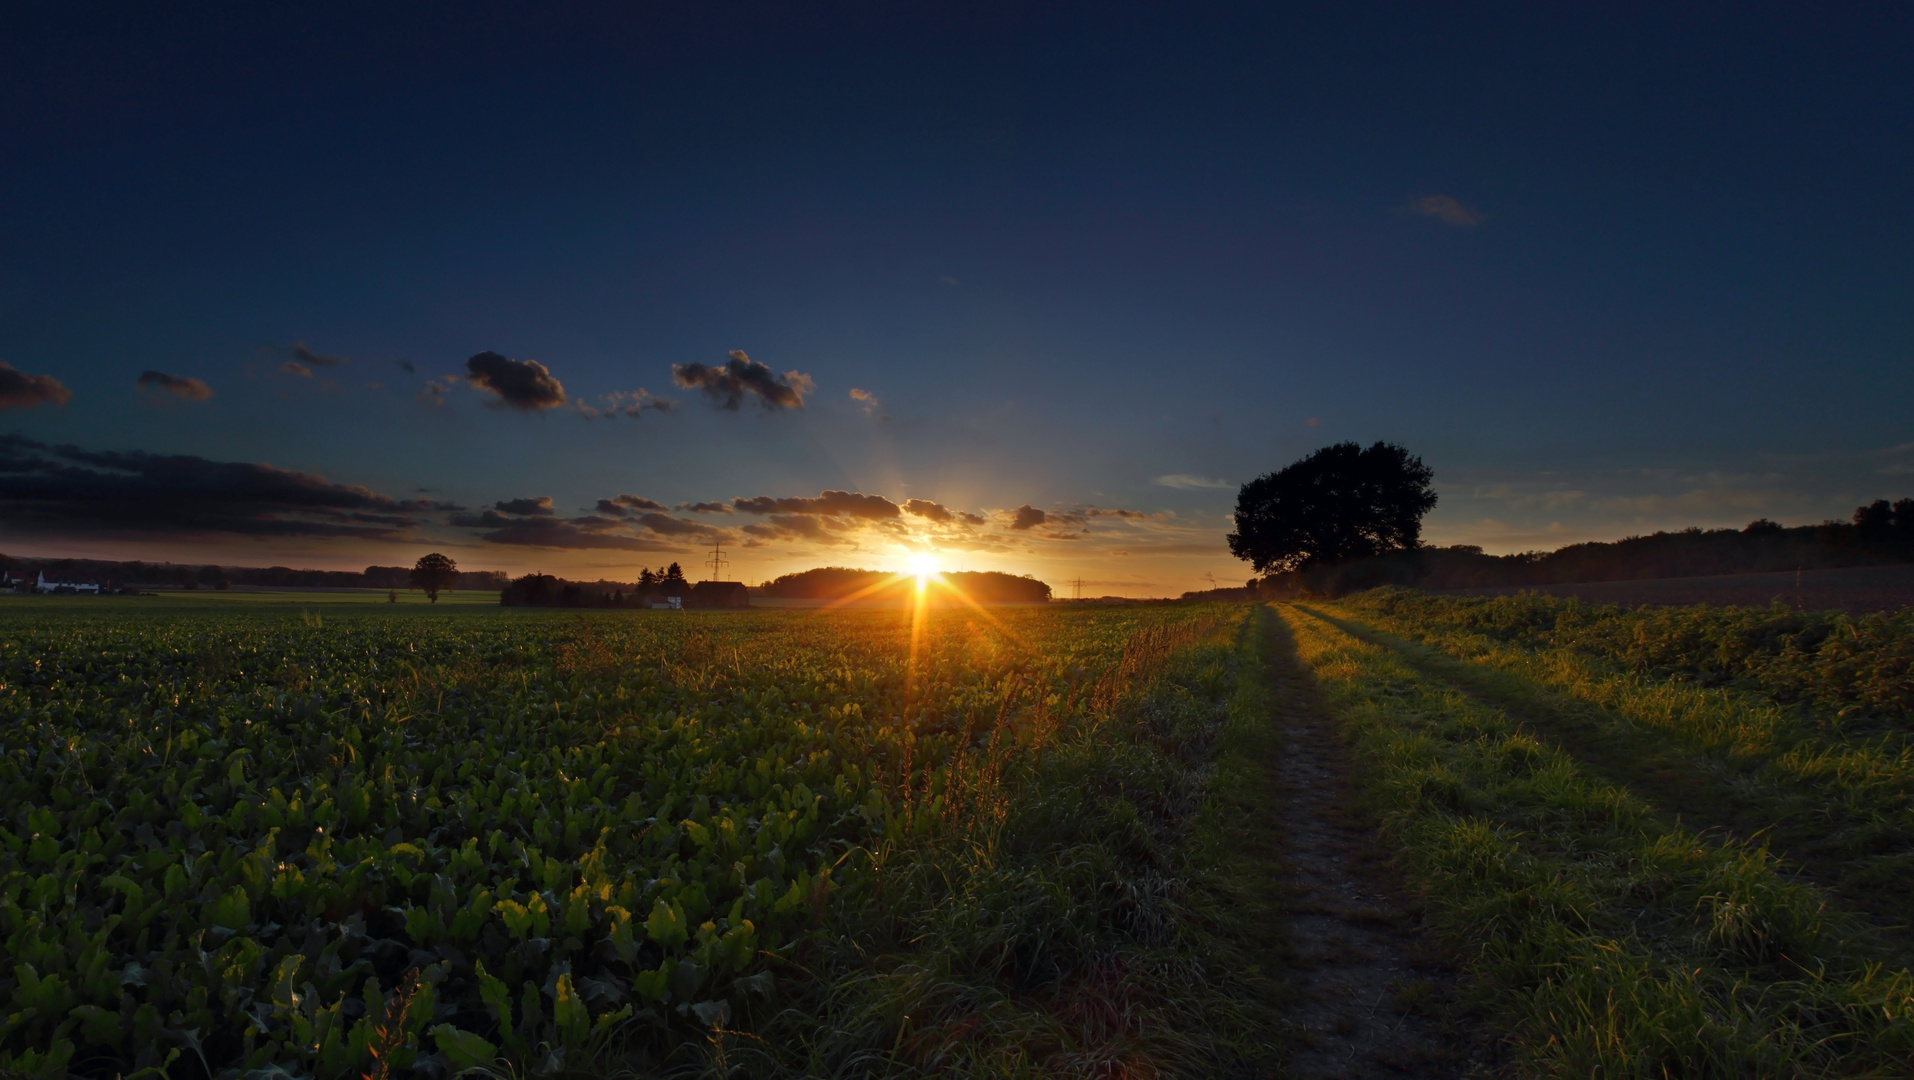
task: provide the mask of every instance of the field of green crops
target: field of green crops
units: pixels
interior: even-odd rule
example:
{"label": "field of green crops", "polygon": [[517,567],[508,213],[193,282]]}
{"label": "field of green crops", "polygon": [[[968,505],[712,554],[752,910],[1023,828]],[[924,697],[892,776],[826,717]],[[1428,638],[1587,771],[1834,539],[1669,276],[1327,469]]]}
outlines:
{"label": "field of green crops", "polygon": [[1357,771],[1407,883],[1425,905],[1430,931],[1457,951],[1481,1004],[1505,1018],[1507,1069],[1519,1076],[1914,1076],[1914,938],[1914,714],[1914,613],[1851,616],[1764,609],[1603,608],[1535,595],[1465,599],[1387,588],[1335,603],[1304,603],[1282,609],[1289,646],[1348,735]]}
{"label": "field of green crops", "polygon": [[26,603],[0,610],[0,995],[8,1004],[0,1056],[6,1076],[241,1077],[649,1075],[1183,1073],[1236,1069],[1265,1051],[1248,1017],[1262,991],[1217,928],[1228,923],[1199,866],[1215,745],[1241,710],[1245,612],[1224,605],[932,612],[919,627],[898,613],[579,614],[253,605],[172,609],[143,599],[86,606]]}

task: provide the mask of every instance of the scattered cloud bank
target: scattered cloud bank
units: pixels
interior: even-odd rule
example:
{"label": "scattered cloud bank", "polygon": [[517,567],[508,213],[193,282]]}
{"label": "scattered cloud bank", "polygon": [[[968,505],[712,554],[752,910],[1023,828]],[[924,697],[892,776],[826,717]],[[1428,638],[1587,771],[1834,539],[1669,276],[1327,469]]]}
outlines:
{"label": "scattered cloud bank", "polygon": [[1422,216],[1432,217],[1453,226],[1467,228],[1481,224],[1486,219],[1483,214],[1464,205],[1453,197],[1442,194],[1431,194],[1413,200],[1408,207],[1409,212]]}
{"label": "scattered cloud bank", "polygon": [[730,538],[726,531],[661,512],[665,508],[655,501],[631,495],[620,495],[596,501],[598,513],[566,518],[557,517],[551,497],[543,496],[503,500],[480,514],[454,514],[446,523],[455,527],[482,530],[480,539],[493,544],[572,550],[607,549],[635,551],[669,551],[678,549],[686,539],[710,540]]}
{"label": "scattered cloud bank", "polygon": [[817,497],[797,497],[775,498],[764,496],[749,498],[734,498],[731,503],[735,509],[745,513],[763,515],[779,513],[817,514],[829,516],[845,516],[875,520],[896,519],[901,512],[897,504],[882,496],[831,490],[826,490]]}
{"label": "scattered cloud bank", "polygon": [[681,388],[702,390],[715,407],[730,411],[738,411],[745,396],[755,396],[767,410],[802,409],[805,395],[814,391],[816,385],[810,377],[794,370],[779,376],[763,363],[751,360],[743,350],[732,350],[725,364],[714,366],[694,363],[672,366],[674,380]]}
{"label": "scattered cloud bank", "polygon": [[566,404],[567,397],[562,385],[544,365],[534,360],[513,360],[489,350],[470,357],[466,362],[465,380],[471,385],[494,395],[494,404],[530,412],[557,407]]}
{"label": "scattered cloud bank", "polygon": [[0,521],[9,532],[139,538],[215,536],[330,537],[389,540],[407,536],[427,512],[461,509],[453,504],[423,499],[397,500],[357,485],[335,484],[318,475],[286,470],[263,464],[213,461],[196,456],[153,454],[141,451],[92,451],[71,445],[53,446],[17,436],[0,436]]}
{"label": "scattered cloud bank", "polygon": [[208,383],[197,378],[185,377],[149,369],[142,372],[135,381],[137,389],[143,394],[165,394],[188,400],[205,400],[215,395]]}
{"label": "scattered cloud bank", "polygon": [[865,413],[869,415],[882,408],[882,402],[871,392],[857,388],[851,388],[849,392],[849,397],[860,406]]}
{"label": "scattered cloud bank", "polygon": [[277,370],[284,374],[309,378],[313,375],[310,368],[294,360],[285,360],[278,365]]}
{"label": "scattered cloud bank", "polygon": [[1227,480],[1215,479],[1192,474],[1172,474],[1157,477],[1154,482],[1158,486],[1181,490],[1225,489],[1236,486]]}
{"label": "scattered cloud bank", "polygon": [[11,408],[27,408],[44,403],[63,405],[71,399],[71,392],[55,378],[45,375],[30,375],[20,371],[4,361],[0,361],[0,410]]}

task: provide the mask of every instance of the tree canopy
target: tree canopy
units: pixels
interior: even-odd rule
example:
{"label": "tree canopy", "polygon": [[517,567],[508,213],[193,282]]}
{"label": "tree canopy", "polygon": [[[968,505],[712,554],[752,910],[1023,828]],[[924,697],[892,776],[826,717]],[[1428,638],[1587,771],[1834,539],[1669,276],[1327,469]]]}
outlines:
{"label": "tree canopy", "polygon": [[431,602],[436,603],[438,593],[443,589],[450,589],[457,583],[458,571],[454,560],[440,553],[434,552],[420,557],[410,572],[410,586],[424,591]]}
{"label": "tree canopy", "polygon": [[1419,546],[1421,517],[1436,505],[1437,497],[1430,487],[1433,472],[1403,447],[1378,441],[1366,449],[1351,441],[1322,448],[1279,471],[1261,476],[1241,486],[1234,518],[1236,529],[1227,537],[1231,553],[1250,562],[1258,573],[1286,572]]}

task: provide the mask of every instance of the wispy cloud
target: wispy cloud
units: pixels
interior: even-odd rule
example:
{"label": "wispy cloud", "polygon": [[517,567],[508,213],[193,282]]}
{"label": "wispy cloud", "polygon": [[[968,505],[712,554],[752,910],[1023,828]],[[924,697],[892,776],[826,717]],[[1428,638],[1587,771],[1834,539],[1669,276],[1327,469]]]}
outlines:
{"label": "wispy cloud", "polygon": [[849,392],[849,397],[858,404],[867,415],[871,414],[882,407],[882,403],[872,392],[857,388],[851,388]]}
{"label": "wispy cloud", "polygon": [[136,386],[141,393],[158,393],[195,401],[208,399],[215,394],[209,385],[200,379],[175,375],[149,369],[142,372],[136,380]]}
{"label": "wispy cloud", "polygon": [[302,342],[294,342],[291,347],[293,359],[308,367],[329,367],[344,366],[350,363],[347,358],[319,353],[311,349]]}
{"label": "wispy cloud", "polygon": [[1182,490],[1225,489],[1236,486],[1229,481],[1190,474],[1173,474],[1157,477],[1154,482],[1158,486]]}
{"label": "wispy cloud", "polygon": [[1468,228],[1481,224],[1486,216],[1466,206],[1453,197],[1443,194],[1431,194],[1414,199],[1407,208],[1410,212],[1421,216],[1432,217],[1452,226]]}

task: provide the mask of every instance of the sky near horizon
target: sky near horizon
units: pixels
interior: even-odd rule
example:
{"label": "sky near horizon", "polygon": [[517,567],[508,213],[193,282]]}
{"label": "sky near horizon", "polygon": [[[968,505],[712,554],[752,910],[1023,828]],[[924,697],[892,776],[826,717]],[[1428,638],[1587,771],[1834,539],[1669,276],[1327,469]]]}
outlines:
{"label": "sky near horizon", "polygon": [[893,568],[931,549],[946,566],[1083,580],[1085,594],[1166,595],[1250,576],[1223,544],[1237,485],[1335,441],[1395,441],[1432,466],[1439,498],[1424,539],[1510,552],[1672,528],[1845,517],[1858,502],[1914,495],[1914,11],[1903,5],[1336,6],[723,4],[701,5],[337,5],[168,11],[125,5],[57,5],[11,15],[0,62],[0,551],[357,569],[443,549],[466,567],[623,579],[674,559],[694,570],[715,538],[745,581],[824,564]]}

